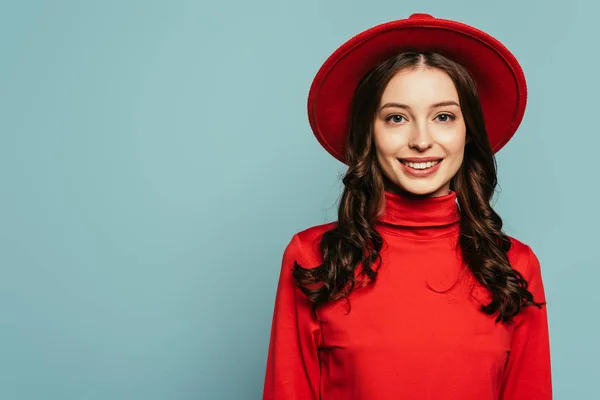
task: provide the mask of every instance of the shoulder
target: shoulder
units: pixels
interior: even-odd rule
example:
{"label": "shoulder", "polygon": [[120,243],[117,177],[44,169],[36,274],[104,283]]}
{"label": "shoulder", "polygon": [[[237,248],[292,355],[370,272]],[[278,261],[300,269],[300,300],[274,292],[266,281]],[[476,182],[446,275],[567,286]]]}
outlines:
{"label": "shoulder", "polygon": [[304,264],[305,267],[314,267],[320,265],[322,262],[322,258],[320,252],[320,242],[324,233],[334,228],[337,224],[337,222],[333,222],[312,226],[305,229],[294,234],[287,246],[286,251],[294,254],[296,258],[299,258],[298,262]]}
{"label": "shoulder", "polygon": [[513,237],[509,236],[511,243],[511,247],[507,254],[510,262],[513,267],[517,269],[522,269],[526,268],[530,254],[532,252],[531,247],[527,244]]}
{"label": "shoulder", "polygon": [[516,269],[520,270],[520,272],[526,272],[530,263],[531,263],[531,258],[533,257],[537,258],[531,247],[527,244],[513,237],[509,236],[511,243],[511,247],[508,252],[507,255],[512,266]]}
{"label": "shoulder", "polygon": [[512,245],[507,254],[510,263],[513,269],[518,270],[524,278],[528,282],[530,291],[535,295],[539,295],[543,298],[542,277],[541,266],[538,257],[529,245],[509,235]]}

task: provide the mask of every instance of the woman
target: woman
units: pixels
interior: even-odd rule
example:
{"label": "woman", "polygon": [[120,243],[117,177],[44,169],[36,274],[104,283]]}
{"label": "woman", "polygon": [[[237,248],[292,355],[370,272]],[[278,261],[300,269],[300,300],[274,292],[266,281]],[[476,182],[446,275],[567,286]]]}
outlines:
{"label": "woman", "polygon": [[416,14],[407,19],[380,25],[355,36],[333,53],[316,76],[309,95],[309,117],[314,134],[327,151],[348,165],[337,221],[307,229],[294,235],[284,252],[275,305],[263,399],[346,399],[478,399],[548,399],[552,397],[549,341],[545,297],[538,259],[529,246],[502,232],[502,220],[489,204],[497,184],[494,154],[513,136],[523,116],[526,98],[525,78],[517,61],[507,49],[491,36],[462,23]]}

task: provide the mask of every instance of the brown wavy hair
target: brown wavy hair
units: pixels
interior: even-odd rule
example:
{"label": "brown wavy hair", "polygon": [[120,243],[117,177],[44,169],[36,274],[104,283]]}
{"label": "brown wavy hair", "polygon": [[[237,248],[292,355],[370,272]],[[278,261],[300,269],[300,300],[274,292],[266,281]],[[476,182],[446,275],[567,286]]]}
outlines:
{"label": "brown wavy hair", "polygon": [[491,302],[480,307],[485,314],[498,314],[496,321],[510,322],[524,307],[534,305],[540,308],[544,303],[535,302],[532,293],[528,291],[528,283],[520,272],[511,267],[507,255],[512,243],[502,229],[503,221],[490,205],[497,183],[497,165],[488,139],[476,85],[467,70],[457,63],[437,53],[404,52],[380,63],[363,77],[354,94],[349,134],[346,149],[346,161],[348,168],[342,180],[344,187],[338,210],[338,220],[335,227],[323,234],[319,245],[324,263],[314,268],[305,268],[295,262],[293,273],[296,285],[307,295],[316,313],[318,307],[329,301],[347,297],[354,289],[375,281],[381,261],[382,237],[373,226],[385,202],[384,191],[388,181],[377,163],[373,127],[374,117],[382,95],[388,83],[395,74],[403,69],[429,67],[445,71],[455,83],[466,124],[467,132],[463,163],[449,185],[456,193],[461,215],[459,244],[463,259],[477,281],[490,292]]}

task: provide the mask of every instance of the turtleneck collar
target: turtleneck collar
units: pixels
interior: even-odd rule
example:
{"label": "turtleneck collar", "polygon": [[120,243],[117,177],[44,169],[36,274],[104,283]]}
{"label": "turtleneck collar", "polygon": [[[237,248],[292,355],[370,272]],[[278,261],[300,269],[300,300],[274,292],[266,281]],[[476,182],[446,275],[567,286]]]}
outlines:
{"label": "turtleneck collar", "polygon": [[379,218],[377,228],[394,234],[424,238],[444,236],[459,231],[460,214],[456,198],[456,193],[452,191],[446,195],[434,197],[411,197],[404,195],[390,192],[385,190],[385,204],[384,209]]}

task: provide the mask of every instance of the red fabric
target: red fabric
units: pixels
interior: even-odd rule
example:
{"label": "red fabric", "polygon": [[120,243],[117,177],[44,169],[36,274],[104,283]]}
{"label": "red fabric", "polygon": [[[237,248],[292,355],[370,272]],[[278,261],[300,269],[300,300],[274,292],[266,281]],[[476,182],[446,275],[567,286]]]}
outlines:
{"label": "red fabric", "polygon": [[[386,209],[377,226],[385,242],[377,282],[350,294],[350,313],[345,299],[330,303],[319,310],[321,321],[316,320],[305,296],[295,287],[291,273],[294,260],[306,267],[320,265],[318,245],[321,234],[332,227],[333,223],[313,227],[294,235],[284,252],[275,302],[265,379],[263,399],[280,400],[397,400],[452,399],[471,400],[546,400],[552,397],[549,341],[546,308],[527,307],[517,316],[515,325],[496,324],[493,317],[479,311],[480,303],[490,299],[487,291],[476,282],[462,261],[456,246],[459,233],[459,218],[455,194],[417,201],[386,192]],[[526,244],[512,238],[513,246],[509,253],[511,266],[523,273],[536,300],[546,301],[538,258]]]}
{"label": "red fabric", "polygon": [[405,51],[437,52],[464,66],[471,74],[477,85],[487,131],[493,152],[497,152],[509,141],[519,126],[525,111],[527,96],[526,80],[521,67],[514,55],[499,41],[485,32],[460,22],[432,17],[426,14],[414,14],[409,18],[381,24],[356,35],[341,46],[326,60],[317,73],[310,88],[307,107],[310,125],[319,143],[338,160],[344,162],[345,145],[349,127],[352,98],[359,81],[371,68],[390,57]]}

